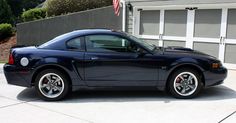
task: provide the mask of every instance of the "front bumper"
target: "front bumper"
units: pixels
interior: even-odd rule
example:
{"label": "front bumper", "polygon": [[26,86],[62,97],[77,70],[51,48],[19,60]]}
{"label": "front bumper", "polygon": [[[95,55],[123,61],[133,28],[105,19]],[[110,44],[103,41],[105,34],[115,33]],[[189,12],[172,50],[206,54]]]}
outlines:
{"label": "front bumper", "polygon": [[8,83],[9,84],[21,86],[26,87],[31,87],[31,77],[32,77],[31,73],[32,73],[30,69],[25,68],[21,68],[14,65],[5,64],[3,68],[6,79]]}
{"label": "front bumper", "polygon": [[205,87],[207,87],[217,85],[222,84],[224,80],[227,76],[228,71],[227,70],[225,67],[221,67],[221,68],[213,70],[206,71],[203,73],[205,78]]}

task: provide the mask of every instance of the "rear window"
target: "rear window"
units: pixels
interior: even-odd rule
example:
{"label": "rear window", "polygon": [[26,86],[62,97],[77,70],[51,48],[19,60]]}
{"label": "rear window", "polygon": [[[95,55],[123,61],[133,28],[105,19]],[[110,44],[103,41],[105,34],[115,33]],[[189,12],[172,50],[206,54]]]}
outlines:
{"label": "rear window", "polygon": [[82,50],[81,39],[82,38],[75,38],[73,39],[72,39],[68,41],[67,40],[66,46],[67,44],[67,49],[74,50]]}

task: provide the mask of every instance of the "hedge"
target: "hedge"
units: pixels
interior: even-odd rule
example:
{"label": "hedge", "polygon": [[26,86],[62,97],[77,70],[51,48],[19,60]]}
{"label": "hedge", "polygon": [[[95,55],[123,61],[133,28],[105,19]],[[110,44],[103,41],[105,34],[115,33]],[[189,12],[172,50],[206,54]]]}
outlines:
{"label": "hedge", "polygon": [[24,12],[23,13],[21,16],[21,17],[24,22],[36,20],[45,18],[46,16],[46,10],[43,8],[33,8],[35,9],[31,9]]}
{"label": "hedge", "polygon": [[13,35],[14,31],[14,30],[11,24],[3,23],[4,24],[0,24],[0,42],[4,40],[2,39],[4,39]]}
{"label": "hedge", "polygon": [[47,15],[48,17],[53,16],[55,16],[70,13],[75,12],[82,11],[90,9],[98,8],[106,6],[112,5],[112,0],[47,0],[45,6],[44,6],[47,10]]}

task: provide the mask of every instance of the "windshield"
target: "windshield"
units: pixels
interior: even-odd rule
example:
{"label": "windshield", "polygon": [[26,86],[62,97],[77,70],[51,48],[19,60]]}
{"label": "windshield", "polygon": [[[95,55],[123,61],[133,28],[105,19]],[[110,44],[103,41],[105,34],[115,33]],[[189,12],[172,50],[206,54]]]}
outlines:
{"label": "windshield", "polygon": [[148,42],[140,39],[136,37],[129,34],[127,34],[127,36],[136,42],[140,44],[151,51],[155,50],[156,48],[156,46],[154,45],[149,44]]}

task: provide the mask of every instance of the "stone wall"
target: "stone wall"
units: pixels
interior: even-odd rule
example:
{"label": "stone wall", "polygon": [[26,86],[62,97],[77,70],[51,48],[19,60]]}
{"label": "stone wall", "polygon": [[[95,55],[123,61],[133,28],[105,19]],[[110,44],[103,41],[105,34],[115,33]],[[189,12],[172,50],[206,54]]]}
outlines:
{"label": "stone wall", "polygon": [[16,39],[16,35],[11,37],[7,39],[5,39],[5,40],[0,42],[0,62],[4,62],[8,61],[9,54],[10,50],[11,47],[16,45],[17,41]]}

